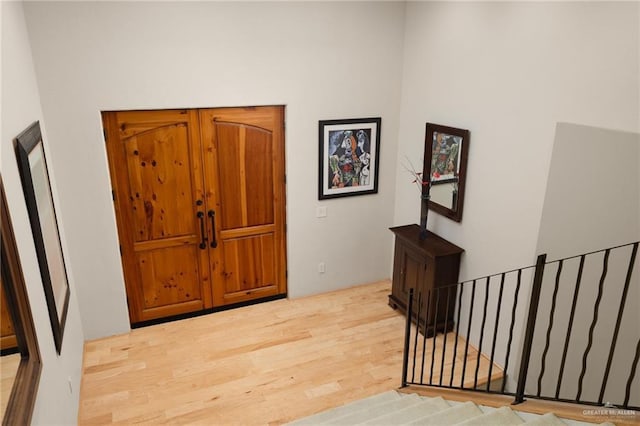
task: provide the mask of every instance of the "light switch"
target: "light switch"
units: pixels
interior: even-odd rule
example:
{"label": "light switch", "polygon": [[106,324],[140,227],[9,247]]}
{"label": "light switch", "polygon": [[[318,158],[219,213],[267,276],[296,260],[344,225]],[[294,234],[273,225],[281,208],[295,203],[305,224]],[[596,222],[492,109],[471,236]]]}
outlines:
{"label": "light switch", "polygon": [[316,217],[320,218],[328,216],[327,215],[327,207],[325,206],[319,206],[318,208],[317,206]]}

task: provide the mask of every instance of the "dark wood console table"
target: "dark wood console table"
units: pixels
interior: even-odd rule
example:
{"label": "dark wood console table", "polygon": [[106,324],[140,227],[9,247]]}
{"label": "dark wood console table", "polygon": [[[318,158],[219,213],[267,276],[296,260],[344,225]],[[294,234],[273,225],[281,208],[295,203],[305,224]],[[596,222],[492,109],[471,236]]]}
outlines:
{"label": "dark wood console table", "polygon": [[[414,314],[416,314],[418,293],[422,293],[420,328],[424,330],[424,320],[427,307],[427,294],[430,290],[457,283],[458,279],[460,259],[461,254],[464,250],[433,233],[429,231],[426,239],[420,241],[419,236],[420,229],[416,224],[389,228],[395,235],[395,247],[392,286],[392,292],[389,296],[389,304],[392,308],[406,311],[409,288],[414,288]],[[426,322],[426,335],[433,335],[434,317],[436,321],[435,328],[437,332],[447,332],[453,329],[454,323],[454,312],[456,300],[456,287],[450,287],[448,298],[447,291],[431,291],[431,299],[429,303],[429,317]]]}

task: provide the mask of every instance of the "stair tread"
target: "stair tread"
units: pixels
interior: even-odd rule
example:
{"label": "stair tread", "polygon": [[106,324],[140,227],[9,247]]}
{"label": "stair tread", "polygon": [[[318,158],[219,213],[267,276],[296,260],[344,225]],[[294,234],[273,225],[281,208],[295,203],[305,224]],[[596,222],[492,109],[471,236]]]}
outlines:
{"label": "stair tread", "polygon": [[526,425],[541,426],[566,426],[566,423],[559,419],[558,417],[551,413],[547,413],[532,420],[526,422]]}
{"label": "stair tread", "polygon": [[[289,425],[371,425],[420,425],[495,426],[527,425],[538,426],[583,426],[596,425],[592,423],[561,419],[552,413],[541,415],[515,411],[506,406],[498,408],[477,405],[470,401],[464,402],[448,401],[440,397],[422,397],[414,393],[401,393],[394,391],[389,391],[359,400],[322,412],[290,422]],[[610,423],[602,423],[598,426],[615,426]]]}
{"label": "stair tread", "polygon": [[376,417],[401,409],[422,403],[422,400],[418,395],[409,395],[400,398],[400,400],[388,401],[368,407],[359,410],[336,418],[333,418],[322,424],[343,425],[352,425],[370,420]]}
{"label": "stair tread", "polygon": [[444,399],[440,397],[435,398],[425,398],[417,404],[389,413],[388,412],[378,417],[372,419],[360,424],[367,425],[397,425],[407,423],[419,418],[442,411],[451,407]]}
{"label": "stair tread", "polygon": [[467,420],[463,422],[458,423],[459,426],[481,426],[485,425],[490,426],[496,426],[503,425],[507,426],[524,424],[524,420],[520,417],[508,407],[500,407],[494,411]]}
{"label": "stair tread", "polygon": [[444,410],[434,414],[425,416],[408,423],[410,425],[452,425],[483,414],[483,413],[473,402],[467,402]]}
{"label": "stair tread", "polygon": [[290,425],[316,425],[327,421],[332,418],[345,415],[355,410],[359,410],[371,406],[388,401],[400,400],[402,397],[397,391],[389,391],[384,393],[375,395],[359,400],[351,402],[341,406],[306,417],[287,423]]}

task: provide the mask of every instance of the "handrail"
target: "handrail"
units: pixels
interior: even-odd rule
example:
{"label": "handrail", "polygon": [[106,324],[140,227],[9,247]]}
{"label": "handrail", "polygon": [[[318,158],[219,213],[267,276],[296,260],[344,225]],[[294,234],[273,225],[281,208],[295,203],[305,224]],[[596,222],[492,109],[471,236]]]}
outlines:
{"label": "handrail", "polygon": [[583,256],[587,256],[607,251],[611,251],[617,249],[633,245],[638,243],[638,241],[634,241],[636,242],[632,242],[619,245],[606,248],[588,252],[583,254],[575,255],[559,259],[548,261],[547,264],[555,263],[561,260],[569,260],[582,257]]}

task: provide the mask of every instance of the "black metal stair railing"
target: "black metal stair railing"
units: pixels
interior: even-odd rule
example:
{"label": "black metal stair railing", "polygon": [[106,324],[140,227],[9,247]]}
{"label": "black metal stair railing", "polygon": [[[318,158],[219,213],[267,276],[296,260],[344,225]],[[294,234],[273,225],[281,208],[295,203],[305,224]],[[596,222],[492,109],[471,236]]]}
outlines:
{"label": "black metal stair railing", "polygon": [[[531,398],[592,405],[612,404],[624,409],[638,409],[639,389],[634,385],[640,354],[640,340],[637,321],[639,292],[637,255],[639,242],[624,245],[547,262],[544,254],[539,256],[535,265],[438,288],[422,293],[409,290],[404,348],[402,386],[421,385],[512,395],[516,404]],[[440,302],[446,299],[444,326],[438,320]],[[451,297],[455,299],[455,315],[449,315]],[[446,324],[449,318],[455,318],[455,325]],[[495,372],[498,364],[503,373]]]}
{"label": "black metal stair railing", "polygon": [[[480,371],[483,360],[486,367],[483,375],[492,376],[497,353],[499,349],[506,352],[504,370],[508,368],[512,350],[516,323],[516,314],[523,309],[518,304],[523,272],[535,270],[532,266],[438,288],[425,294],[410,292],[407,307],[407,320],[405,340],[404,363],[408,368],[403,375],[403,385],[425,385],[459,389],[481,390],[492,393],[515,394],[506,390],[504,384],[498,390],[491,389],[489,381],[480,380]],[[442,296],[447,298],[447,309],[449,309],[449,299],[455,296],[455,324],[451,332],[446,334],[453,339],[442,338],[438,340],[438,309],[432,309]],[[495,316],[488,331],[489,302],[493,293],[497,294]],[[504,312],[505,286],[507,282],[513,285],[508,290],[512,299],[508,312]],[[474,323],[481,324],[476,334],[479,334],[479,341],[475,346],[470,343],[471,339],[461,337],[474,335],[473,327]],[[490,355],[489,360],[482,354],[483,348],[490,347]],[[450,316],[446,310],[444,331],[450,328],[446,322]],[[429,365],[429,377],[425,380],[425,364]],[[506,342],[499,342],[504,333],[507,338]],[[430,303],[431,299],[436,299],[436,303]],[[424,297],[428,303],[421,303]],[[434,370],[439,373],[434,378]],[[414,323],[420,325],[412,327]],[[436,368],[438,361],[440,366]]]}

